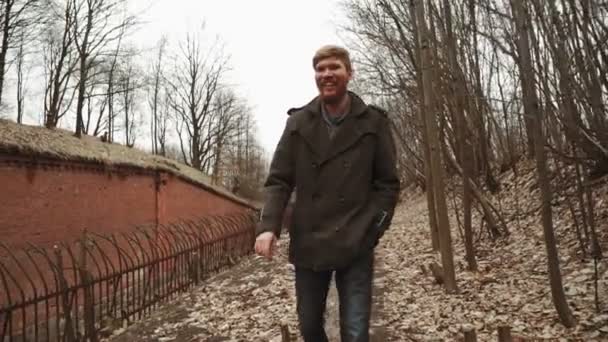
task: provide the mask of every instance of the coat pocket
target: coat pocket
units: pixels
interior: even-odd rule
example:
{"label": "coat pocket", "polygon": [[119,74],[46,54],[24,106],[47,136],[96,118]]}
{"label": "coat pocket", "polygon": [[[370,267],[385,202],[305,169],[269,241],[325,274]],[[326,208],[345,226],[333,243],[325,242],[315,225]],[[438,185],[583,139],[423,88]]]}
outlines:
{"label": "coat pocket", "polygon": [[364,237],[363,249],[364,251],[374,249],[377,245],[382,237],[385,231],[385,227],[388,214],[384,209],[375,214],[371,223]]}

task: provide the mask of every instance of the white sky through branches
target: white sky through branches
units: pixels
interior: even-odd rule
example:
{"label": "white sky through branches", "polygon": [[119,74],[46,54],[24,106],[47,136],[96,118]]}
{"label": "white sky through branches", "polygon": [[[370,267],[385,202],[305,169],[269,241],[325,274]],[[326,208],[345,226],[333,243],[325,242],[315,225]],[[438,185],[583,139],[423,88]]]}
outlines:
{"label": "white sky through branches", "polygon": [[286,112],[291,107],[303,105],[316,95],[311,60],[315,50],[323,44],[340,42],[335,24],[340,21],[340,7],[336,0],[136,0],[133,4],[146,12],[140,18],[145,22],[131,38],[141,48],[149,48],[154,46],[162,34],[166,34],[172,49],[176,49],[179,41],[184,39],[187,32],[194,32],[205,22],[204,32],[211,41],[217,34],[225,46],[225,51],[230,57],[231,64],[230,82],[236,86],[239,94],[245,97],[252,108],[258,125],[258,136],[267,153],[273,152],[287,117]]}

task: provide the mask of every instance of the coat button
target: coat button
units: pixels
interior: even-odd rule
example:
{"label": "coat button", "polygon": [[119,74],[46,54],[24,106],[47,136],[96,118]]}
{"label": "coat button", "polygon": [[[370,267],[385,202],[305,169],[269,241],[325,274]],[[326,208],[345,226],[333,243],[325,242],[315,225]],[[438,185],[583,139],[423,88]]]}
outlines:
{"label": "coat button", "polygon": [[342,195],[339,199],[339,201],[342,205],[343,203],[344,205],[345,199]]}
{"label": "coat button", "polygon": [[312,163],[312,168],[315,169],[318,167],[318,164],[315,162]]}
{"label": "coat button", "polygon": [[350,163],[348,161],[344,161],[343,164],[344,168],[348,168],[350,167]]}
{"label": "coat button", "polygon": [[335,230],[337,232],[341,231],[340,230],[340,227],[336,227]]}

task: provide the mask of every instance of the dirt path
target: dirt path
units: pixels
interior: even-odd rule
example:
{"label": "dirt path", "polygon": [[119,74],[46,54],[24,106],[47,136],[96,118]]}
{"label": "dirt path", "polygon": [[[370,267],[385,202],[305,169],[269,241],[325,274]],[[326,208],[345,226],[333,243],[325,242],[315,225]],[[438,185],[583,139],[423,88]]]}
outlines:
{"label": "dirt path", "polygon": [[[370,331],[370,336],[371,342],[383,342],[387,340],[387,333],[382,321],[383,313],[382,314],[385,290],[384,286],[385,282],[385,276],[384,265],[381,261],[384,255],[384,251],[380,248],[376,254],[376,260],[380,260],[380,262],[376,262],[374,276],[374,300],[372,310],[372,315]],[[328,296],[327,311],[327,331],[330,341],[340,341],[339,324],[339,310],[338,295],[333,279]]]}
{"label": "dirt path", "polygon": [[[205,284],[188,293],[181,295],[147,318],[125,329],[118,330],[108,341],[115,342],[139,342],[200,341],[208,342],[231,341],[267,341],[276,342],[281,341],[280,325],[284,324],[288,326],[294,340],[301,341],[298,335],[296,311],[293,267],[287,263],[285,240],[279,246],[279,255],[270,262],[257,257],[249,257],[233,268],[207,280]],[[374,288],[375,294],[371,334],[373,342],[383,342],[387,340],[386,329],[382,324],[382,306],[385,280],[383,249],[378,249]],[[339,342],[339,331],[337,291],[332,280],[327,306],[326,328],[331,341]]]}

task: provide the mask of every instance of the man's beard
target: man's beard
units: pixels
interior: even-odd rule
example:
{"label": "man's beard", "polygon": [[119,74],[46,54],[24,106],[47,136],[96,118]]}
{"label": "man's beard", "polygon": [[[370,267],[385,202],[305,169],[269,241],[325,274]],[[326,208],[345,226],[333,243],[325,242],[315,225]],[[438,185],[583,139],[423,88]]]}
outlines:
{"label": "man's beard", "polygon": [[338,104],[343,100],[346,95],[347,92],[342,92],[331,96],[323,97],[322,96],[323,101],[325,104],[334,105]]}

